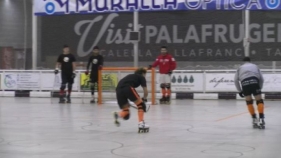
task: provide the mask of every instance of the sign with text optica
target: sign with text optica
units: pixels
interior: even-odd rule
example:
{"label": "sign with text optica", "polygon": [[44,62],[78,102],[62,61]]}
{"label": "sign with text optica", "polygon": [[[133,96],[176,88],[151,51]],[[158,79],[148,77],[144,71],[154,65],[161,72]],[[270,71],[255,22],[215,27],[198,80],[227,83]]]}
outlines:
{"label": "sign with text optica", "polygon": [[118,12],[146,11],[166,11],[189,10],[280,10],[281,8],[280,0],[35,0],[34,5],[35,15],[42,15],[65,14],[90,14],[95,13]]}

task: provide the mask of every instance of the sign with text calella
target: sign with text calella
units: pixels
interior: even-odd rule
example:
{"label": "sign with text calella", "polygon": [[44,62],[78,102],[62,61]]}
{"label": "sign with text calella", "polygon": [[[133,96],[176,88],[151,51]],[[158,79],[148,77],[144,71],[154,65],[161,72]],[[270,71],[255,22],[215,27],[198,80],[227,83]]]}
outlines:
{"label": "sign with text calella", "polygon": [[[169,53],[174,56],[177,61],[241,61],[244,56],[244,47],[243,43],[244,39],[245,31],[242,18],[242,12],[232,11],[222,13],[215,11],[206,11],[204,12],[144,12],[140,14],[139,21],[139,27],[140,37],[138,57],[140,61],[153,61],[160,53],[160,47],[164,45],[168,47]],[[77,15],[42,17],[41,40],[42,45],[41,50],[43,59],[49,56],[55,56],[62,52],[62,45],[66,43],[70,46],[72,53],[76,56],[79,61],[87,61],[92,52],[94,46],[100,46],[100,54],[104,56],[104,60],[110,62],[133,61],[133,44],[129,39],[130,32],[133,30],[133,17],[131,13],[111,13],[109,14]],[[264,61],[281,60],[281,51],[279,47],[281,43],[281,21],[280,23],[281,12],[266,12],[256,11],[251,13],[250,36],[248,40],[251,44],[251,48],[250,53],[252,60],[262,60]]]}

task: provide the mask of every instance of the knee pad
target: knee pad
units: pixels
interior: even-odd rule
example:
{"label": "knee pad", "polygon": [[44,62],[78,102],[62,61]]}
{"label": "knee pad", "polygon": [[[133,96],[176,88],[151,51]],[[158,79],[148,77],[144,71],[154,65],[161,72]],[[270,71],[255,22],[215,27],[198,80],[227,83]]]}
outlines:
{"label": "knee pad", "polygon": [[130,116],[130,113],[129,113],[123,118],[125,120],[129,120]]}
{"label": "knee pad", "polygon": [[169,89],[171,88],[171,85],[170,84],[166,84],[166,88]]}
{"label": "knee pad", "polygon": [[264,103],[263,99],[256,101],[257,106],[259,104],[264,104]]}
{"label": "knee pad", "polygon": [[146,104],[143,102],[139,104],[138,107],[139,111],[141,108],[145,113],[147,109],[146,108]]}
{"label": "knee pad", "polygon": [[162,83],[161,85],[160,83],[160,88],[165,89],[166,87],[166,85]]}
{"label": "knee pad", "polygon": [[61,85],[60,89],[63,90],[65,90],[66,86],[66,84],[61,84]]}
{"label": "knee pad", "polygon": [[248,105],[252,105],[253,104],[253,100],[249,101],[246,101],[247,106]]}

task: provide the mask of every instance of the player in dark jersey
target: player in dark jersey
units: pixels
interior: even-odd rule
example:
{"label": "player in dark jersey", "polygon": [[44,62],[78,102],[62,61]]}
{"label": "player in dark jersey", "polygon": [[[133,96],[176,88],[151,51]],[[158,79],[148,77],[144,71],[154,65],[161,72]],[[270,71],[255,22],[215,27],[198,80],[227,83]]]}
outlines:
{"label": "player in dark jersey", "polygon": [[[118,114],[118,112],[114,112],[115,124],[119,127],[120,123],[117,118],[122,118],[127,121],[130,117],[130,113],[129,108],[130,108],[130,104],[128,101],[128,99],[133,102],[137,105],[138,112],[139,128],[139,132],[148,132],[149,128],[149,126],[145,124],[143,117],[144,117],[144,112],[148,111],[147,110],[147,107],[145,103],[147,100],[148,93],[147,89],[147,85],[145,77],[147,71],[143,68],[140,68],[136,70],[134,74],[130,74],[125,77],[119,81],[119,82],[116,89],[116,95],[118,104],[121,110]],[[140,86],[142,86],[144,93],[142,100],[139,96],[135,89],[136,88]]]}
{"label": "player in dark jersey", "polygon": [[87,71],[85,73],[87,76],[89,73],[89,69],[91,65],[90,80],[90,82],[92,98],[91,103],[95,103],[94,93],[95,91],[95,87],[97,86],[98,82],[98,70],[101,69],[102,69],[103,63],[103,56],[99,54],[99,47],[97,46],[95,46],[93,50],[93,54],[89,59],[87,66]]}
{"label": "player in dark jersey", "polygon": [[75,70],[76,68],[76,63],[75,65],[76,60],[73,54],[70,53],[70,51],[69,46],[65,45],[64,45],[63,49],[63,53],[58,56],[55,72],[55,74],[58,74],[59,72],[59,66],[61,69],[61,79],[62,81],[60,89],[60,98],[59,103],[65,103],[65,98],[64,100],[66,84],[68,85],[67,103],[71,103],[70,94],[71,96],[72,86],[73,82],[74,84],[74,79],[76,76]]}
{"label": "player in dark jersey", "polygon": [[[245,98],[249,113],[250,113],[253,119],[253,127],[255,128],[259,128],[264,129],[265,127],[264,114],[264,102],[262,98],[262,90],[264,82],[264,79],[262,74],[258,66],[252,63],[249,57],[245,57],[243,60],[245,63],[239,67],[235,75],[234,82],[240,96]],[[259,120],[256,115],[254,105],[253,107],[254,102],[252,98],[252,94],[253,95],[256,101],[257,108],[259,115]]]}

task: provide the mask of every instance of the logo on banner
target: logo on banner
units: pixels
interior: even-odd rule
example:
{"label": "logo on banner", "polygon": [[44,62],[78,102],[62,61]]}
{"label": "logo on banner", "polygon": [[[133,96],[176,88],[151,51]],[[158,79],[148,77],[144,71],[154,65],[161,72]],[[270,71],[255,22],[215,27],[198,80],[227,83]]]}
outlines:
{"label": "logo on banner", "polygon": [[189,77],[186,75],[183,76],[183,77],[180,75],[177,76],[177,78],[174,74],[172,78],[172,83],[194,83],[194,77],[192,75]]}
{"label": "logo on banner", "polygon": [[234,80],[226,79],[223,77],[221,78],[214,78],[209,81],[209,83],[214,83],[213,87],[215,87],[219,86],[219,85],[224,83],[225,84],[230,85],[234,85]]}
{"label": "logo on banner", "polygon": [[16,85],[16,80],[14,79],[12,75],[5,75],[4,82],[5,86],[8,88],[15,88],[17,84]]}
{"label": "logo on banner", "polygon": [[48,14],[53,14],[55,11],[56,10],[55,5],[53,2],[48,2],[47,4],[46,2],[45,8],[45,12]]}

